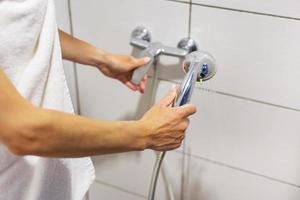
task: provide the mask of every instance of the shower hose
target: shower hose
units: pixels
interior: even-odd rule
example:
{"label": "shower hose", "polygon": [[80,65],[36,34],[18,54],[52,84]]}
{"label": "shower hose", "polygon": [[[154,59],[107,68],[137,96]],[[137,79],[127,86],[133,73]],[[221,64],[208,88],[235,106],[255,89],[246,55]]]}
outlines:
{"label": "shower hose", "polygon": [[[166,153],[165,151],[163,152],[156,152],[156,161],[153,170],[151,181],[149,189],[148,200],[155,200],[156,188],[160,170],[162,167],[162,172],[164,176],[164,180],[167,188],[168,195],[170,200],[175,200],[174,195],[171,184],[169,183],[166,175],[164,169],[163,171],[162,164]],[[155,100],[155,96],[158,84],[158,80],[157,67],[156,63],[154,63],[153,74],[151,84],[151,97],[150,102],[148,106],[149,108],[154,104]]]}

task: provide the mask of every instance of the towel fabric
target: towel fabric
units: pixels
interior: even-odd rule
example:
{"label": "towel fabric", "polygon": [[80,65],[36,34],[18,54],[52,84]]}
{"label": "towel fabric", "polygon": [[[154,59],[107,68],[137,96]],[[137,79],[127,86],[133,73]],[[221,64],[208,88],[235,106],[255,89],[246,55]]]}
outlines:
{"label": "towel fabric", "polygon": [[[55,16],[55,8],[53,0],[0,0],[0,64],[6,74],[21,94],[35,105],[45,108],[53,109],[71,113],[74,112],[62,65],[61,51],[60,47],[58,31]],[[94,169],[90,158],[68,159],[52,159],[33,156],[27,156],[19,157],[12,154],[4,146],[0,144],[0,200],[82,200],[94,178]]]}

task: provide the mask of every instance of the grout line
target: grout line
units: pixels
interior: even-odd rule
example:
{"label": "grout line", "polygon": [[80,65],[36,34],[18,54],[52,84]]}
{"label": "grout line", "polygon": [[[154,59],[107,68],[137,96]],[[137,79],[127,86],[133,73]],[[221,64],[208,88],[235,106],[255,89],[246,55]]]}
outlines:
{"label": "grout line", "polygon": [[236,95],[228,93],[215,90],[208,89],[204,88],[198,87],[199,90],[201,90],[209,92],[214,92],[221,95],[226,96],[227,96],[244,100],[249,101],[266,105],[283,109],[297,112],[300,112],[300,109],[286,106],[281,105],[277,104],[275,104],[263,101],[250,98]]}
{"label": "grout line", "polygon": [[[185,194],[185,176],[186,170],[185,172],[186,164],[186,155],[184,154],[182,155],[181,168],[181,179],[180,196],[180,200],[184,200]],[[192,9],[193,5],[192,4],[192,0],[189,0],[189,5],[188,22],[188,36],[189,40],[191,38],[192,20]],[[185,152],[186,148],[186,142],[184,139],[183,144],[183,149]]]}
{"label": "grout line", "polygon": [[[245,13],[257,15],[266,16],[272,17],[285,19],[294,20],[300,21],[300,18],[295,17],[291,17],[282,15],[271,14],[269,13],[265,13],[254,11],[238,9],[225,7],[220,6],[208,5],[210,4],[193,3],[193,5],[195,5],[199,6],[212,8],[226,10],[232,11]],[[180,3],[186,4],[189,2],[186,2],[178,0],[166,0],[164,1],[168,1]]]}
{"label": "grout line", "polygon": [[188,36],[190,39],[191,35],[192,21],[192,6],[193,8],[192,4],[192,0],[189,0],[189,10],[188,25]]}
{"label": "grout line", "polygon": [[300,188],[300,185],[299,185],[282,180],[265,175],[252,171],[245,169],[244,169],[230,165],[225,163],[207,158],[201,156],[195,155],[189,153],[185,153],[178,150],[173,151],[178,154],[185,154],[196,159],[204,161],[210,163],[220,166],[228,168],[245,173],[251,175],[259,177],[273,181],[279,183],[287,185],[298,188]]}
{"label": "grout line", "polygon": [[[185,194],[185,172],[186,164],[186,155],[184,154],[182,154],[181,166],[181,170],[180,191],[180,200],[184,200]],[[192,20],[192,9],[193,5],[192,4],[192,0],[189,0],[189,5],[188,22],[188,38],[191,38]],[[184,140],[182,145],[184,152],[186,149],[186,140]]]}
{"label": "grout line", "polygon": [[[250,98],[237,95],[224,92],[216,90],[204,88],[202,87],[196,86],[195,89],[201,90],[203,91],[215,93],[220,95],[227,96],[243,100],[252,102],[266,105],[270,106],[287,110],[291,111],[300,112],[300,109],[286,106],[281,105],[277,104],[270,103],[265,101],[258,100]],[[179,84],[179,82],[177,81],[160,78],[158,80],[165,81],[172,83]],[[148,77],[151,78],[151,76]]]}
{"label": "grout line", "polygon": [[99,180],[96,179],[95,182],[97,184],[103,185],[107,187],[110,187],[117,190],[121,191],[125,193],[131,194],[131,195],[139,197],[145,199],[147,199],[147,196],[134,192],[130,190],[125,189],[123,188],[109,183]]}
{"label": "grout line", "polygon": [[[73,65],[74,73],[74,84],[76,95],[75,93],[76,98],[76,102],[77,114],[81,115],[81,111],[80,94],[79,90],[78,77],[77,65],[74,61],[72,64]],[[71,36],[74,36],[74,33],[73,18],[71,4],[71,0],[67,0],[68,10],[69,19],[70,25],[70,32]]]}

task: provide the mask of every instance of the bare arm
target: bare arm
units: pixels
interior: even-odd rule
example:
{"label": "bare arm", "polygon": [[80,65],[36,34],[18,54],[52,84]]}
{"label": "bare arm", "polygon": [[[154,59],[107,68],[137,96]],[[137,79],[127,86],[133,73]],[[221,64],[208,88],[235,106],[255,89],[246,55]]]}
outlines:
{"label": "bare arm", "polygon": [[78,157],[120,152],[139,150],[143,150],[147,148],[158,150],[170,150],[179,147],[184,136],[184,132],[188,125],[187,117],[195,112],[195,108],[190,105],[185,106],[181,108],[167,108],[166,106],[171,103],[175,96],[174,91],[170,93],[148,112],[145,115],[141,120],[135,121],[125,121],[113,122],[94,120],[78,116],[55,111],[38,108],[34,106],[20,95],[1,69],[0,65],[0,85],[1,89],[0,98],[0,142],[7,146],[9,150],[18,155],[34,155],[50,157]]}
{"label": "bare arm", "polygon": [[134,70],[135,69],[149,62],[149,58],[137,59],[131,56],[113,54],[96,47],[88,43],[78,39],[60,30],[59,33],[62,52],[62,55],[64,59],[83,64],[93,66],[97,68],[105,75],[109,77],[121,81],[125,85],[131,89],[135,91],[139,91],[143,93],[145,88],[145,82],[147,78],[146,75],[138,86],[130,81]]}
{"label": "bare arm", "polygon": [[86,42],[76,38],[61,30],[59,30],[60,41],[61,45],[62,55],[63,59],[69,60],[74,62],[92,66],[96,66],[98,64],[107,62],[106,60],[109,53],[90,44]]}
{"label": "bare arm", "polygon": [[76,157],[101,154],[137,150],[141,150],[145,148],[140,139],[138,133],[141,129],[137,122],[130,121],[126,122],[113,122],[92,120],[82,117],[55,111],[43,109],[35,107],[18,94],[14,87],[7,78],[4,73],[0,69],[0,83],[1,87],[0,102],[0,141],[4,143],[13,152],[20,155],[35,155],[55,157]]}

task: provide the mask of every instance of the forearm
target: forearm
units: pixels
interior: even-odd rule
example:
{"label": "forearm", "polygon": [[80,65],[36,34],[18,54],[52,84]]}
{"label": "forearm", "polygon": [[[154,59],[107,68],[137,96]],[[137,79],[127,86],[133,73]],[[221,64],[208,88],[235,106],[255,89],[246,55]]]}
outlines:
{"label": "forearm", "polygon": [[60,30],[59,33],[62,52],[62,56],[63,58],[74,62],[92,66],[95,67],[108,77],[115,79],[120,81],[132,90],[139,91],[143,93],[145,88],[146,76],[141,80],[139,84],[134,84],[131,80],[132,75],[135,69],[141,66],[143,66],[150,61],[150,58],[142,58],[138,59],[131,56],[119,55],[107,52],[92,45],[88,43],[78,39]]}
{"label": "forearm", "polygon": [[[19,124],[16,134],[10,138],[10,143],[7,144],[16,155],[33,155],[49,157],[79,157],[124,152],[144,149],[143,141],[140,134],[141,128],[140,124],[135,121],[122,121],[114,122],[93,120],[83,117],[50,110],[34,108],[34,111],[31,110],[26,117],[26,123],[25,121],[21,127]],[[24,119],[25,116],[19,116]]]}
{"label": "forearm", "polygon": [[146,131],[141,131],[142,127],[140,122],[136,121],[120,122],[116,122],[100,121],[61,112],[39,108],[34,106],[20,95],[16,89],[3,72],[0,65],[0,83],[1,87],[0,100],[0,142],[6,146],[14,153],[18,155],[34,155],[52,157],[78,157],[128,151],[144,149],[142,134]]}
{"label": "forearm", "polygon": [[96,47],[88,43],[78,39],[60,30],[59,29],[60,43],[61,43],[62,55],[63,59],[69,60],[77,63],[94,66],[105,63],[106,62],[108,53],[103,50]]}

